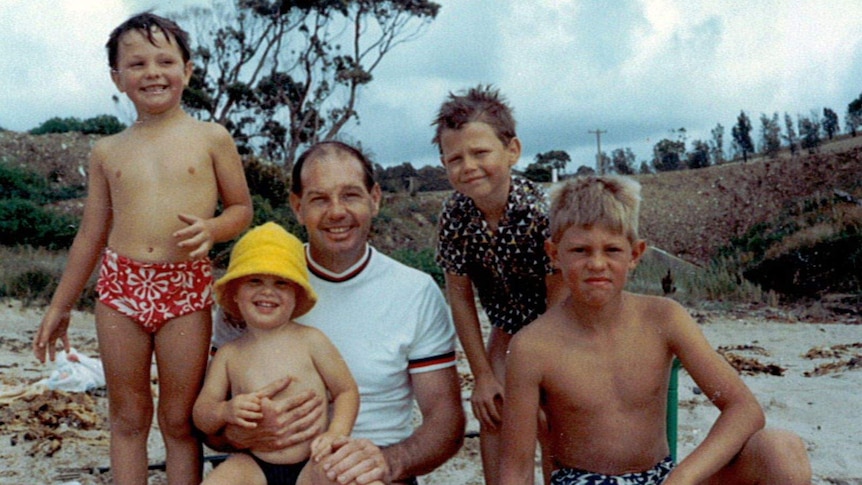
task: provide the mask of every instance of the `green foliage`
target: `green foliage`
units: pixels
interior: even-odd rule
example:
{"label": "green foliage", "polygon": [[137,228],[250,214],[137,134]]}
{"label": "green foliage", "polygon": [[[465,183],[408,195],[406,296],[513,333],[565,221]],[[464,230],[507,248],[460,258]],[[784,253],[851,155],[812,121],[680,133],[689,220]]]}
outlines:
{"label": "green foliage", "polygon": [[737,123],[732,129],[733,144],[737,152],[742,154],[744,162],[747,162],[749,154],[754,153],[754,144],[751,137],[752,126],[750,120],[743,110],[737,118]]}
{"label": "green foliage", "polygon": [[52,133],[56,133],[79,132],[85,134],[108,135],[114,134],[123,130],[127,127],[122,123],[114,115],[102,115],[90,118],[83,121],[75,117],[54,117],[44,122],[36,128],[29,130],[31,134],[38,135]]}
{"label": "green foliage", "polygon": [[95,117],[89,118],[83,121],[80,131],[84,134],[105,135],[110,135],[118,133],[124,130],[127,126],[116,117],[112,115],[100,115]]}
{"label": "green foliage", "polygon": [[58,249],[70,247],[77,230],[78,221],[72,217],[50,211],[42,207],[33,201],[17,198],[0,199],[0,245],[12,246],[24,244],[51,249]]}
{"label": "green foliage", "polygon": [[781,138],[780,133],[779,115],[776,111],[771,118],[764,114],[761,114],[761,151],[766,155],[772,158],[776,157],[780,149],[780,142]]}
{"label": "green foliage", "polygon": [[862,93],[860,96],[849,103],[845,117],[845,128],[854,136],[856,136],[858,127],[862,125]]}
{"label": "green foliage", "polygon": [[425,248],[417,251],[406,249],[401,249],[394,251],[391,255],[392,258],[406,265],[424,272],[430,275],[441,288],[445,286],[445,277],[443,271],[436,262],[434,249]]}
{"label": "green foliage", "polygon": [[739,262],[737,272],[767,290],[791,297],[815,297],[823,292],[862,293],[862,212],[849,195],[845,197],[837,195],[832,198],[822,196],[800,200],[786,208],[782,215],[774,220],[760,223],[752,227],[742,236],[731,241],[731,245],[720,250],[721,257]]}
{"label": "green foliage", "polygon": [[34,135],[53,133],[80,132],[82,127],[82,122],[80,119],[73,117],[62,118],[58,117],[54,117],[44,122],[36,128],[30,130],[30,133]]}
{"label": "green foliage", "polygon": [[245,174],[250,193],[255,194],[268,201],[271,206],[276,208],[289,205],[289,178],[280,167],[262,160],[256,157],[246,157],[243,162]]}
{"label": "green foliage", "polygon": [[0,200],[5,199],[28,199],[40,204],[47,202],[50,198],[49,188],[45,179],[34,172],[6,163],[0,162]]}
{"label": "green foliage", "polygon": [[693,143],[693,150],[687,154],[687,165],[689,169],[696,169],[708,167],[710,164],[710,148],[707,142],[700,140],[695,140]]}
{"label": "green foliage", "polygon": [[[33,172],[4,163],[0,163],[0,244],[5,246],[26,245],[56,249],[70,246],[75,234],[78,222],[75,218],[46,209],[42,206],[58,199],[59,194],[53,193],[43,178]],[[59,195],[66,196],[73,194],[75,190],[62,190]]]}
{"label": "green foliage", "polygon": [[627,148],[623,149],[620,148],[612,150],[610,166],[613,172],[623,175],[633,175],[635,172],[635,164],[636,158],[631,148]]}
{"label": "green foliage", "polygon": [[47,271],[42,269],[35,269],[29,270],[11,277],[8,281],[0,282],[0,296],[12,298],[19,300],[26,306],[34,303],[47,304],[56,288],[58,279],[54,275]]}
{"label": "green foliage", "polygon": [[815,153],[819,147],[821,143],[820,131],[821,127],[819,122],[815,116],[811,117],[800,117],[798,122],[799,126],[800,142],[801,147],[808,150],[809,154]]}
{"label": "green foliage", "polygon": [[681,140],[677,140],[663,139],[654,146],[653,151],[653,160],[652,164],[656,171],[661,172],[678,170],[682,168],[682,162],[685,151],[685,142]]}
{"label": "green foliage", "polygon": [[552,170],[549,166],[537,163],[530,163],[523,172],[523,176],[532,181],[541,183],[546,182],[550,182],[552,179]]}

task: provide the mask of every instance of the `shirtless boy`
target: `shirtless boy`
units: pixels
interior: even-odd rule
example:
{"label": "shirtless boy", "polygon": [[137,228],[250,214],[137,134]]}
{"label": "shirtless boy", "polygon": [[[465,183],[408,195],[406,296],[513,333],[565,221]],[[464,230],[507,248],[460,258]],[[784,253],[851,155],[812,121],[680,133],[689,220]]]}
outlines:
{"label": "shirtless boy", "polygon": [[[107,45],[111,77],[117,88],[128,96],[137,110],[137,122],[121,133],[101,139],[93,147],[88,172],[88,193],[81,225],[69,253],[67,266],[34,340],[34,353],[39,360],[54,359],[57,339],[69,350],[68,330],[70,312],[101,257],[95,315],[98,341],[107,381],[111,435],[110,455],[114,483],[147,483],[147,439],[154,411],[149,368],[155,353],[159,377],[158,419],[167,450],[167,474],[169,483],[200,483],[203,451],[192,427],[192,407],[204,377],[211,330],[211,265],[207,256],[214,243],[233,239],[251,222],[252,206],[239,155],[228,132],[220,125],[195,120],[183,111],[180,100],[192,72],[187,34],[172,21],[147,13],[132,17],[112,32]],[[224,210],[215,216],[219,199]]]}
{"label": "shirtless boy", "polygon": [[[507,404],[504,409],[502,475],[504,485],[533,484],[533,462],[537,409],[542,408],[547,416],[552,454],[556,461],[551,484],[568,484],[809,484],[812,476],[803,440],[788,432],[763,429],[765,417],[756,399],[731,366],[714,351],[685,309],[671,299],[634,294],[623,290],[629,274],[646,250],[646,243],[637,237],[640,187],[633,179],[608,176],[579,178],[566,182],[553,196],[550,217],[551,239],[545,244],[550,257],[561,272],[570,294],[512,339],[506,369]],[[668,384],[674,356],[721,412],[704,441],[676,466],[670,458],[665,429]]]}

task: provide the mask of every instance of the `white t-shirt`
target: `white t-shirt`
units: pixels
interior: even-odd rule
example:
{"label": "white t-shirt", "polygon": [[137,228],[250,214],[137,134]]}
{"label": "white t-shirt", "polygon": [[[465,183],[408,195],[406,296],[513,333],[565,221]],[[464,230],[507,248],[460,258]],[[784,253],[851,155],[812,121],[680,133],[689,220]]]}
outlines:
{"label": "white t-shirt", "polygon": [[[360,408],[352,436],[369,439],[378,446],[387,446],[404,440],[413,433],[412,418],[413,394],[409,374],[432,371],[455,365],[455,333],[450,312],[441,291],[429,275],[404,265],[368,246],[365,257],[345,272],[334,275],[314,262],[306,250],[311,285],[318,295],[318,302],[310,312],[298,318],[298,322],[321,329],[340,351],[359,386]],[[241,335],[243,331],[227,324],[219,311],[215,319],[213,341],[214,348]]]}

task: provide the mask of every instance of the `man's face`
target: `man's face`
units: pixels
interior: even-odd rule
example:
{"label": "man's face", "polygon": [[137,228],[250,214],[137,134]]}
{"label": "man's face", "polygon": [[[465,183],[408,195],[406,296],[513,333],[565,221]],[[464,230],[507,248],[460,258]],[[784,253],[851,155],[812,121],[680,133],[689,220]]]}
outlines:
{"label": "man's face", "polygon": [[381,197],[380,187],[376,185],[369,191],[364,184],[364,174],[361,163],[350,155],[342,152],[334,152],[317,156],[306,161],[300,173],[303,191],[301,196],[290,195],[291,205],[299,221],[307,229],[312,258],[329,270],[339,272],[346,269],[362,257],[370,231],[372,219],[378,213]]}

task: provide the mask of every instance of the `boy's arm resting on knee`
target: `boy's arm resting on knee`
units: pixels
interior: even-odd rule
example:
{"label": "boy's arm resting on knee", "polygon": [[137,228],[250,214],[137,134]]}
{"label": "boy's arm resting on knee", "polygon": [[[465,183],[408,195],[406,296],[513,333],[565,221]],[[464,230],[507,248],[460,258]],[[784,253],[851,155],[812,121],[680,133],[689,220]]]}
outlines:
{"label": "boy's arm resting on knee", "polygon": [[536,365],[536,354],[525,348],[524,342],[516,336],[511,342],[506,364],[506,381],[507,397],[503,412],[502,435],[502,455],[500,459],[501,469],[501,484],[506,485],[517,485],[532,484],[534,479],[534,458],[537,435],[537,416],[539,412],[539,384],[541,379],[540,366]]}
{"label": "boy's arm resting on knee", "polygon": [[409,438],[382,450],[391,471],[391,477],[394,481],[427,474],[443,464],[459,450],[463,442],[465,426],[465,419],[461,402],[460,386],[455,366],[428,372],[412,374],[413,386],[417,402],[422,415],[422,423]]}
{"label": "boy's arm resting on knee", "polygon": [[671,336],[673,349],[685,369],[714,405],[720,410],[720,414],[702,443],[680,463],[674,472],[679,477],[684,476],[698,482],[710,477],[729,463],[738,454],[749,439],[765,425],[765,417],[762,409],[753,394],[730,364],[712,348],[700,330],[684,309],[678,307],[679,314],[670,319],[672,326]]}

